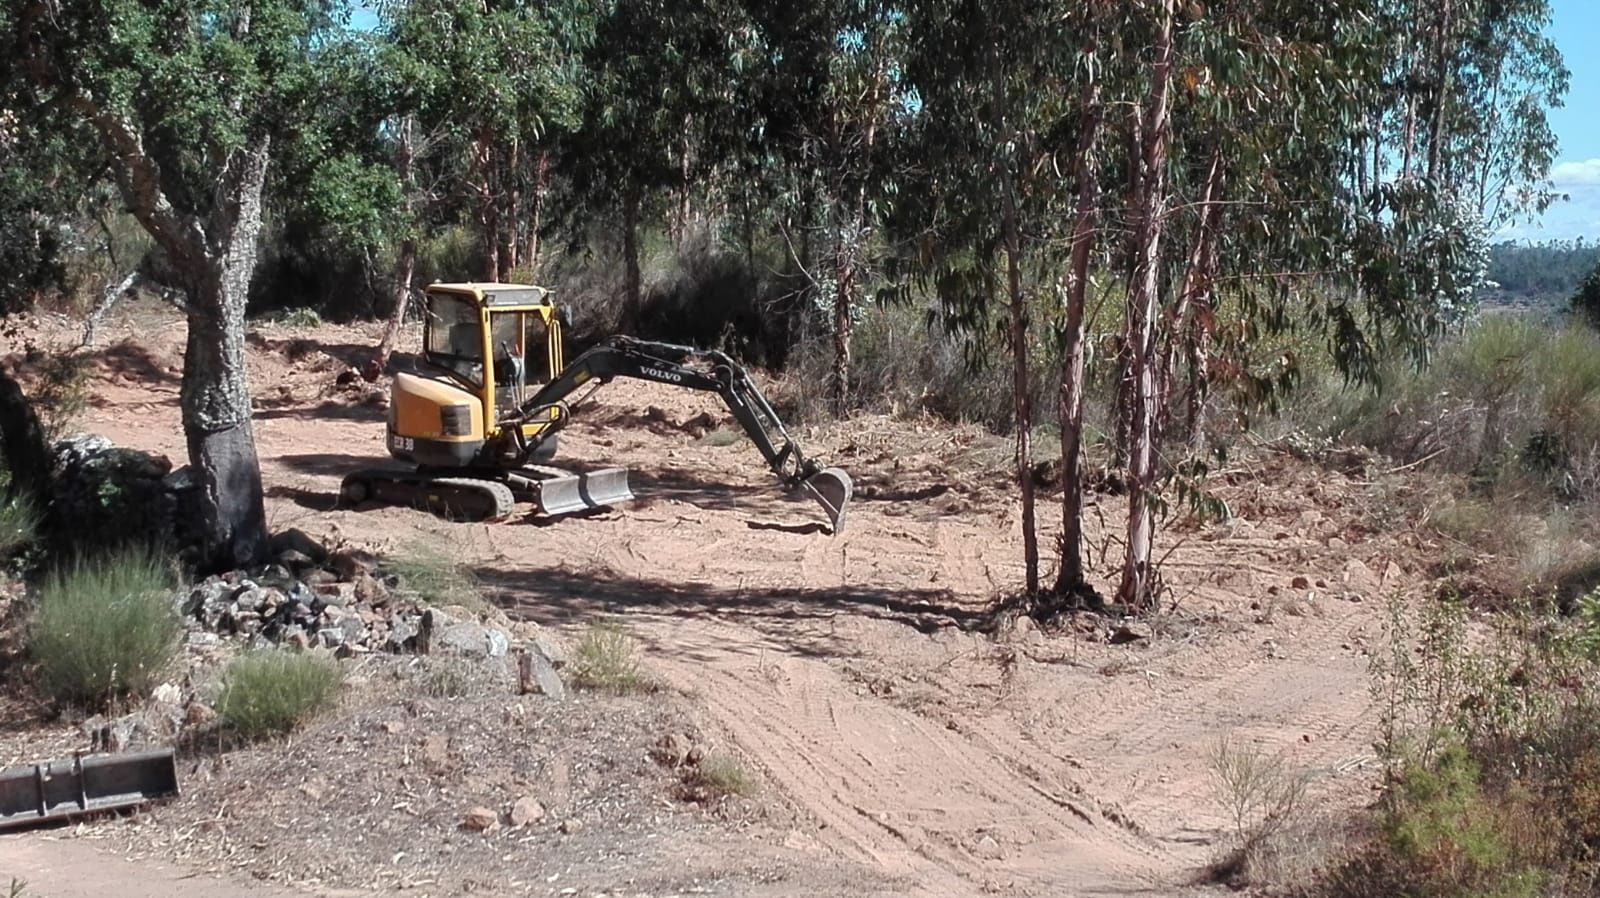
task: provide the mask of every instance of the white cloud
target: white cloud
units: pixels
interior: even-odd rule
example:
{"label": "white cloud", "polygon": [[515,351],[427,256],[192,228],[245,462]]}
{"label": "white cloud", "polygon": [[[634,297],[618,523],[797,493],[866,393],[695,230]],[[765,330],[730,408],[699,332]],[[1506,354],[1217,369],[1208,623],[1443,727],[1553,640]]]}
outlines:
{"label": "white cloud", "polygon": [[1567,161],[1558,163],[1552,167],[1550,177],[1556,188],[1561,189],[1575,187],[1600,185],[1600,159],[1590,159],[1581,161]]}

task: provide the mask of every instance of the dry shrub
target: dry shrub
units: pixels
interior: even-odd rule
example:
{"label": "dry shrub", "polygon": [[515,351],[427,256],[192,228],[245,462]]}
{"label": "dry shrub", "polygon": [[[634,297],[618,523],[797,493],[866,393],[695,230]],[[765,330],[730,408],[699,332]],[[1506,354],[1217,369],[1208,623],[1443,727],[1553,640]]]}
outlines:
{"label": "dry shrub", "polygon": [[714,754],[682,769],[681,794],[685,800],[701,802],[713,801],[728,796],[749,796],[756,791],[756,781],[733,756],[724,754]]}
{"label": "dry shrub", "polygon": [[1600,663],[1600,594],[1580,599],[1574,620],[1528,610],[1497,616],[1492,632],[1473,633],[1460,606],[1433,604],[1414,616],[1397,601],[1390,606],[1390,648],[1374,657],[1374,692],[1378,702],[1386,788],[1371,835],[1329,870],[1317,891],[1339,898],[1566,895],[1589,894],[1600,877]]}
{"label": "dry shrub", "polygon": [[224,672],[223,687],[217,708],[220,719],[242,737],[252,739],[285,734],[331,705],[344,678],[336,660],[321,654],[274,649],[246,653],[235,658]]}
{"label": "dry shrub", "polygon": [[28,635],[28,652],[37,665],[37,682],[42,692],[59,701],[100,707],[123,696],[142,697],[151,691],[175,659],[182,626],[171,602],[172,570],[166,561],[148,552],[135,549],[68,563],[46,575],[39,589],[37,609]]}
{"label": "dry shrub", "polygon": [[1298,818],[1308,782],[1305,774],[1289,770],[1281,758],[1268,755],[1253,746],[1243,746],[1224,736],[1214,745],[1209,757],[1217,798],[1233,827],[1234,843],[1225,855],[1210,867],[1207,878],[1237,886],[1282,883],[1287,874],[1287,858],[1305,856],[1298,837],[1303,826]]}
{"label": "dry shrub", "polygon": [[636,654],[635,642],[616,621],[603,620],[592,623],[577,642],[572,663],[574,684],[581,688],[619,695],[652,691],[656,685],[644,672]]}
{"label": "dry shrub", "polygon": [[439,606],[458,605],[473,611],[481,611],[487,608],[478,578],[472,568],[437,546],[419,540],[385,561],[385,567],[399,577],[404,588],[414,591],[426,603]]}

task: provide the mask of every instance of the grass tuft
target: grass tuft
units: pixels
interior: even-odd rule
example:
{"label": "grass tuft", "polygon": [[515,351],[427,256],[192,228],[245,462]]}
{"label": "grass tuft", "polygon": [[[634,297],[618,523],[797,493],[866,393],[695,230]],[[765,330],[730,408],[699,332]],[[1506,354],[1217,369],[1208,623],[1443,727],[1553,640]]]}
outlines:
{"label": "grass tuft", "polygon": [[259,320],[283,325],[292,328],[309,329],[319,327],[323,324],[322,316],[317,309],[309,307],[294,308],[277,310],[263,315]]}
{"label": "grass tuft", "polygon": [[417,686],[423,694],[436,698],[460,698],[470,696],[482,691],[482,668],[470,659],[451,657],[419,657],[421,662],[415,676]]}
{"label": "grass tuft", "polygon": [[332,704],[344,677],[336,661],[322,655],[270,649],[247,653],[237,657],[230,663],[224,675],[223,690],[217,703],[221,721],[247,740],[288,733]]}
{"label": "grass tuft", "polygon": [[575,647],[573,665],[573,683],[581,688],[621,695],[651,691],[655,685],[644,673],[636,656],[634,640],[615,621],[596,621],[586,630]]}
{"label": "grass tuft", "polygon": [[487,608],[477,576],[472,569],[454,557],[433,546],[418,543],[410,546],[396,556],[387,560],[386,567],[400,578],[405,587],[416,592],[424,602],[434,605],[459,605],[474,611],[481,611]]}
{"label": "grass tuft", "polygon": [[37,510],[29,500],[22,496],[0,496],[0,561],[10,557],[37,541],[41,519]]}
{"label": "grass tuft", "polygon": [[706,757],[686,775],[686,787],[700,794],[710,797],[719,797],[731,795],[748,796],[755,792],[756,784],[754,779],[734,757],[728,755],[718,754]]}
{"label": "grass tuft", "polygon": [[29,655],[38,663],[38,682],[43,692],[59,701],[101,706],[121,696],[147,696],[171,664],[177,652],[182,625],[171,604],[172,572],[168,564],[148,551],[134,549],[88,560],[81,559],[47,574],[39,590],[37,611],[28,638]]}

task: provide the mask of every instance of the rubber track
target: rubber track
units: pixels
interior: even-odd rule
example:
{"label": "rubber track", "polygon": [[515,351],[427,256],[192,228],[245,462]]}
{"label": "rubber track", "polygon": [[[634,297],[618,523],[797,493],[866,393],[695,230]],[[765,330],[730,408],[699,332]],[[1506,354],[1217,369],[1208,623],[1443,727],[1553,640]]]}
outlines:
{"label": "rubber track", "polygon": [[501,520],[510,516],[515,506],[515,497],[508,485],[494,481],[475,478],[438,478],[429,482],[429,486],[443,486],[487,497],[493,504],[491,514],[472,519],[486,521]]}
{"label": "rubber track", "polygon": [[[474,521],[490,521],[503,519],[511,515],[515,506],[515,497],[508,485],[487,479],[466,477],[430,478],[408,472],[373,470],[357,472],[350,476],[366,483],[372,499],[389,504],[408,505],[426,509],[442,515],[456,515]],[[429,501],[429,492],[452,492],[457,501],[466,500],[466,508],[448,499],[441,503]]]}

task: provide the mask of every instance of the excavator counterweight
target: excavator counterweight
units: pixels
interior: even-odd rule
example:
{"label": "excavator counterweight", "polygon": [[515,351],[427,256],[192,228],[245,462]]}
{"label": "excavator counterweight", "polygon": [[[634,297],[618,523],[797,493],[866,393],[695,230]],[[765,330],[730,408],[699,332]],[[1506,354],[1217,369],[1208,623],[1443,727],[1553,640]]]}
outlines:
{"label": "excavator counterweight", "polygon": [[550,467],[559,434],[573,419],[572,393],[624,377],[717,394],[784,486],[813,498],[822,508],[835,535],[842,530],[853,487],[848,474],[805,456],[745,370],[723,352],[617,336],[605,340],[565,364],[562,320],[542,287],[500,284],[435,284],[426,289],[427,313],[419,371],[395,376],[388,423],[389,453],[408,467],[363,469],[346,476],[340,495],[350,504],[372,500],[423,507],[454,518],[490,521],[510,516],[517,501],[530,501],[542,515],[562,515],[632,500],[626,469],[614,468],[582,473]]}

